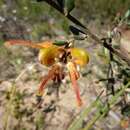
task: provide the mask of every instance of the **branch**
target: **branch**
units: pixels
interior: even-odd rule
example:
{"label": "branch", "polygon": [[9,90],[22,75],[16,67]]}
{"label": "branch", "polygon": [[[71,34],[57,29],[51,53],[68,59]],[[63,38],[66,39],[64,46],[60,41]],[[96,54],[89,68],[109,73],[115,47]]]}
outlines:
{"label": "branch", "polygon": [[[112,46],[105,42],[104,44],[102,41],[102,40],[92,33],[91,32],[90,30],[79,21],[74,17],[70,14],[69,13],[66,17],[72,22],[77,25],[79,29],[83,31],[86,35],[88,35],[97,43],[102,45],[109,50],[114,54],[121,58],[123,60],[130,66],[130,56],[125,54],[125,53],[118,50],[119,49],[114,49]],[[56,3],[55,4],[55,0],[54,1],[52,0],[37,0],[38,2],[43,1],[45,2],[54,8],[62,14],[64,15],[64,13],[61,7]]]}

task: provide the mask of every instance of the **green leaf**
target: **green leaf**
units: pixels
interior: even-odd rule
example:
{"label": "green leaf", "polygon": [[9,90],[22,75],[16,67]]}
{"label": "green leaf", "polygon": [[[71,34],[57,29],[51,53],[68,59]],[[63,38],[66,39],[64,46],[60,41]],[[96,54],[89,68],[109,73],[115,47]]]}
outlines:
{"label": "green leaf", "polygon": [[75,0],[65,0],[64,7],[64,13],[66,17],[74,8],[75,6]]}
{"label": "green leaf", "polygon": [[127,12],[126,12],[124,17],[126,18],[130,17],[130,9],[128,9]]}
{"label": "green leaf", "polygon": [[67,42],[65,41],[56,41],[52,44],[59,46],[62,46],[67,44]]}
{"label": "green leaf", "polygon": [[[128,84],[123,87],[121,87],[123,88],[119,91],[113,96],[111,98],[108,102],[108,104],[103,105],[101,109],[100,107],[100,110],[95,113],[95,117],[94,115],[92,119],[91,117],[91,120],[87,122],[86,126],[84,126],[86,127],[81,130],[90,130],[95,123],[100,119],[100,120],[104,118],[104,116],[110,111],[110,107],[111,109],[115,104],[116,106],[116,104],[120,97],[124,94],[125,90],[129,87],[130,83],[130,81]],[[72,129],[75,130],[77,129]],[[109,103],[109,107],[108,105]]]}
{"label": "green leaf", "polygon": [[95,101],[90,104],[90,106],[89,106],[83,110],[82,111],[79,116],[79,117],[74,119],[74,120],[71,124],[67,130],[79,130],[82,126],[83,121],[85,117],[87,117],[92,110],[93,108],[101,106],[102,104],[99,98],[99,96],[98,96]]}

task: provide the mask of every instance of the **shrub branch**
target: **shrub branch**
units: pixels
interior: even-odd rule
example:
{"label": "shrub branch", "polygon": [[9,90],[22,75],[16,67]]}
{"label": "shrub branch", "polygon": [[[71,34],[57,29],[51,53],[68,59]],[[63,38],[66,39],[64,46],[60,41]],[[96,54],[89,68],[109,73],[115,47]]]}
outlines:
{"label": "shrub branch", "polygon": [[122,52],[117,49],[114,48],[106,42],[104,42],[98,37],[94,34],[84,25],[78,20],[70,14],[69,13],[66,17],[64,14],[63,10],[55,1],[51,0],[37,0],[38,2],[43,1],[45,2],[54,8],[62,14],[72,22],[76,25],[77,25],[78,28],[91,38],[97,43],[104,46],[106,48],[114,54],[121,58],[123,60],[129,65],[130,65],[130,57],[128,55],[124,55],[126,54]]}

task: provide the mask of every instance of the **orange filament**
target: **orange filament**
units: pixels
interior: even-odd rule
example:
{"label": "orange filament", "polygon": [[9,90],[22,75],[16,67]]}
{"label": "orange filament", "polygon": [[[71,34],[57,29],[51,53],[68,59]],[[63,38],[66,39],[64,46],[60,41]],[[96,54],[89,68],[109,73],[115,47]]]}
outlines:
{"label": "orange filament", "polygon": [[67,69],[68,67],[70,77],[74,90],[75,91],[77,100],[78,106],[81,106],[82,105],[82,101],[80,97],[80,93],[79,88],[77,82],[76,83],[77,78],[78,74],[77,76],[77,71],[74,64],[71,62],[70,61],[67,65]]}

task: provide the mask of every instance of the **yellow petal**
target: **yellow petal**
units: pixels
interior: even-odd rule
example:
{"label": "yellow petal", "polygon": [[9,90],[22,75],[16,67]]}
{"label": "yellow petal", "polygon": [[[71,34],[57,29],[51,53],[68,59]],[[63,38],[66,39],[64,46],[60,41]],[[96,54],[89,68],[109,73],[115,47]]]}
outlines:
{"label": "yellow petal", "polygon": [[71,49],[70,49],[73,60],[74,58],[75,63],[81,66],[83,66],[87,64],[88,64],[89,60],[89,55],[84,49],[78,48],[73,48]]}
{"label": "yellow petal", "polygon": [[55,58],[58,56],[59,52],[57,47],[53,46],[50,47],[41,49],[40,48],[39,56],[39,60],[43,65],[50,66],[54,64],[55,62]]}

